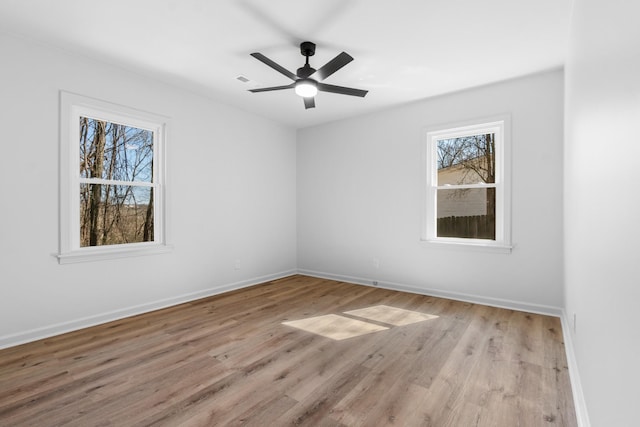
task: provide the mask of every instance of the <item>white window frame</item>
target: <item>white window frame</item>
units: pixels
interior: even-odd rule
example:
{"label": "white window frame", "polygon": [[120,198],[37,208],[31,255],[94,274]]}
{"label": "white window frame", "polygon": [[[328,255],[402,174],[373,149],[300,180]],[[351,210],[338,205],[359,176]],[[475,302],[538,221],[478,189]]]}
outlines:
{"label": "white window frame", "polygon": [[[173,248],[167,243],[166,192],[166,169],[165,156],[166,134],[169,121],[167,117],[72,93],[60,91],[60,167],[59,172],[60,194],[59,219],[60,225],[58,262],[62,264],[119,258],[168,252]],[[80,247],[80,185],[83,180],[80,176],[79,155],[79,126],[81,116],[117,123],[152,131],[154,136],[153,156],[154,178],[153,183],[135,183],[136,186],[148,186],[154,189],[154,241],[102,246]],[[106,184],[131,185],[129,182],[105,181]]]}
{"label": "white window frame", "polygon": [[[423,220],[422,241],[431,244],[446,245],[450,247],[480,248],[500,252],[510,253],[512,248],[511,235],[511,126],[509,114],[461,123],[445,125],[426,129],[423,150],[424,179]],[[437,189],[466,188],[489,188],[496,187],[495,240],[485,239],[443,237],[437,237]],[[438,187],[437,144],[439,140],[490,133],[495,134],[495,184],[474,184]]]}

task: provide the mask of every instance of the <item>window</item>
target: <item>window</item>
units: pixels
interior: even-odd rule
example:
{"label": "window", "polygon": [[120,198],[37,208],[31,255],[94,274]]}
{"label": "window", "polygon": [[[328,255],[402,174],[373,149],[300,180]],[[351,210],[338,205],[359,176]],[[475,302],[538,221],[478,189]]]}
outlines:
{"label": "window", "polygon": [[75,262],[146,254],[166,251],[164,164],[164,142],[167,119],[157,115],[61,91],[60,177],[61,193],[60,212],[60,251],[58,255],[60,263]]}
{"label": "window", "polygon": [[473,124],[428,131],[426,137],[426,179],[425,224],[423,238],[430,242],[471,245],[496,248],[510,249],[509,155],[509,118],[503,118]]}

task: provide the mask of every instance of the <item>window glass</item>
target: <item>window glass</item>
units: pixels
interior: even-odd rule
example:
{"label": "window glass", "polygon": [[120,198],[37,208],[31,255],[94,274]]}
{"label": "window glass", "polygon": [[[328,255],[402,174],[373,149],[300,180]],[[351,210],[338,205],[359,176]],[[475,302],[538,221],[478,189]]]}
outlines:
{"label": "window glass", "polygon": [[80,247],[101,246],[154,241],[153,187],[143,187],[101,184],[84,184],[80,185]]}
{"label": "window glass", "polygon": [[112,180],[147,182],[152,182],[153,172],[153,144],[154,136],[152,131],[82,116],[79,118],[80,130],[79,140],[80,168],[80,178],[100,178]]}
{"label": "window glass", "polygon": [[465,189],[437,189],[437,237],[443,237],[485,239],[495,240],[495,188],[467,188]]}
{"label": "window glass", "polygon": [[[80,210],[80,247],[111,245],[153,241],[153,209],[153,183],[153,156],[154,136],[153,131],[84,116],[79,116]],[[121,182],[131,182],[133,185],[116,185]]]}
{"label": "window glass", "polygon": [[450,138],[437,140],[437,220],[437,237],[448,237],[484,239],[495,239],[495,188],[459,188],[467,185],[495,183],[495,133],[488,133]]}
{"label": "window glass", "polygon": [[462,137],[437,140],[437,147],[438,185],[455,184],[495,183],[495,134],[482,134]]}

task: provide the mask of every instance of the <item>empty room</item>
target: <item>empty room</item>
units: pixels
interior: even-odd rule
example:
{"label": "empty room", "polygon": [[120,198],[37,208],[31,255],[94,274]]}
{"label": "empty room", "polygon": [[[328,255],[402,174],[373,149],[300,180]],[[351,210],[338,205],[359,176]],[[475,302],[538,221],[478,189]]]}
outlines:
{"label": "empty room", "polygon": [[309,0],[129,0],[1,0],[0,5],[0,181],[0,426],[502,426],[637,427],[640,337],[638,333],[640,206],[637,160],[640,156],[640,4],[619,0],[455,1]]}

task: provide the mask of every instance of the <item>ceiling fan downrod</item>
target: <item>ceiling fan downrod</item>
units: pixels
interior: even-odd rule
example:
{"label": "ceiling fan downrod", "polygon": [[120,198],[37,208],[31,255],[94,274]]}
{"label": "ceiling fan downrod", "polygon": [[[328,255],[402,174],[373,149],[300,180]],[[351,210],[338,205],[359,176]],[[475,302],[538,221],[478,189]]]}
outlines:
{"label": "ceiling fan downrod", "polygon": [[297,76],[301,78],[307,78],[317,71],[309,65],[309,57],[315,54],[316,45],[312,42],[304,41],[300,45],[301,54],[306,57],[305,65],[297,70]]}

